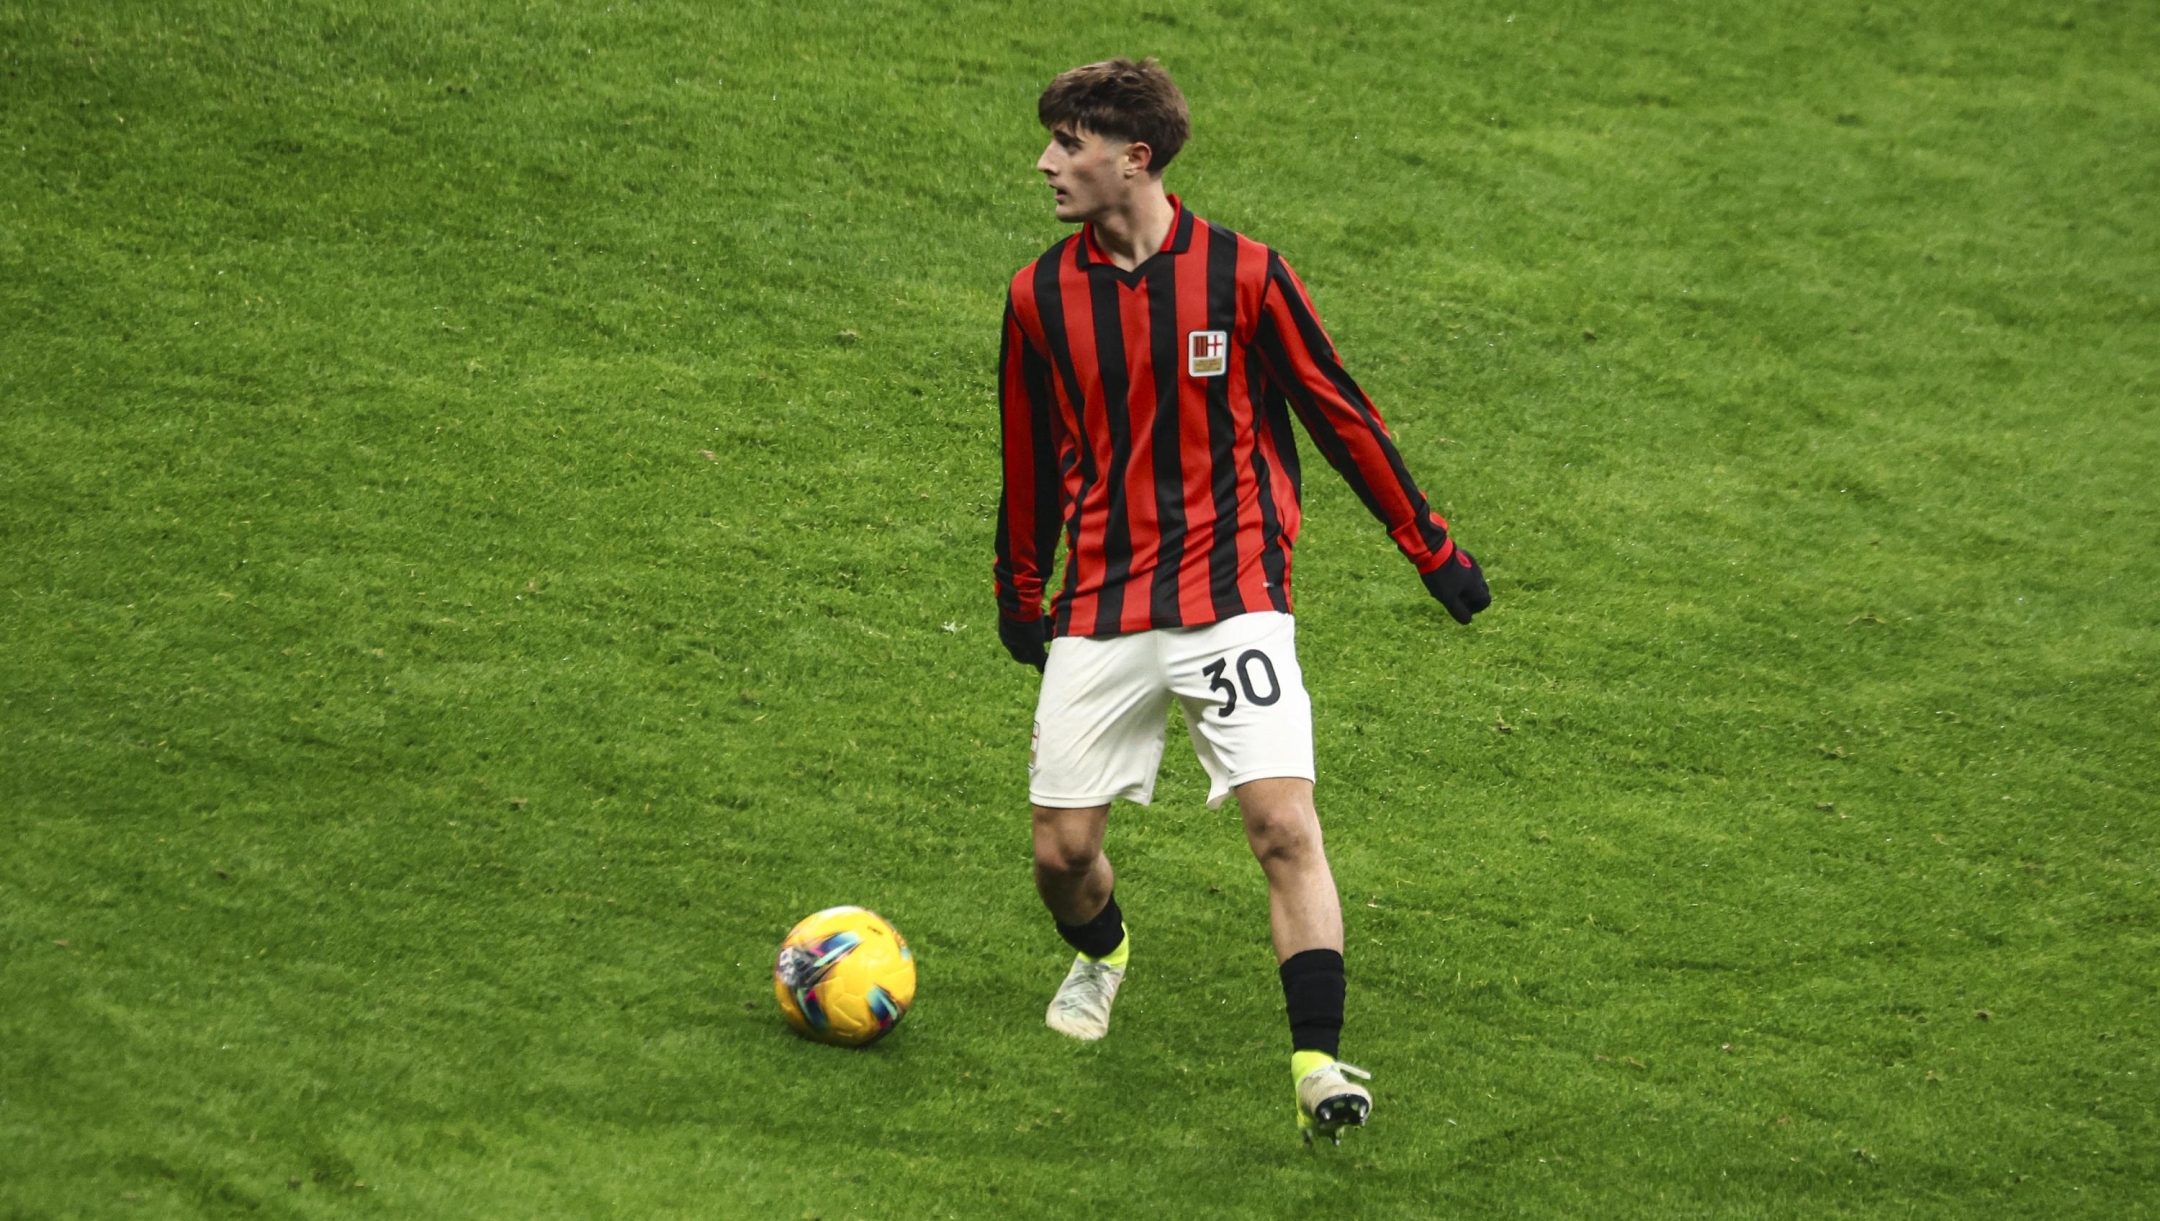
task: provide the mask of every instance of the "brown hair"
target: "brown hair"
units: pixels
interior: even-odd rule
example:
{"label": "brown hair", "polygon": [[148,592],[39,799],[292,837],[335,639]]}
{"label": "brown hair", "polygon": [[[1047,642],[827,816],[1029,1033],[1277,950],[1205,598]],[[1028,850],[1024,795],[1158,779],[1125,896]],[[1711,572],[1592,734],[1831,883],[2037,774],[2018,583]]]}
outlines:
{"label": "brown hair", "polygon": [[1148,172],[1159,176],[1180,150],[1191,133],[1186,99],[1161,64],[1152,57],[1136,62],[1122,57],[1070,69],[1056,77],[1045,89],[1038,102],[1039,119],[1045,128],[1067,127],[1119,140],[1147,144],[1153,152]]}

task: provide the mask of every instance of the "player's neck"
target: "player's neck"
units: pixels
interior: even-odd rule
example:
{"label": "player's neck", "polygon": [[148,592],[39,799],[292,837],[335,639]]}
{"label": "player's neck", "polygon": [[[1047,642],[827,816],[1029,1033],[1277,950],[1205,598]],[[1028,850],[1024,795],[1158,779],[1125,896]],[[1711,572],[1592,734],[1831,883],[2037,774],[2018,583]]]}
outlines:
{"label": "player's neck", "polygon": [[1124,198],[1091,220],[1094,241],[1103,254],[1120,270],[1132,271],[1158,251],[1168,242],[1176,211],[1158,177],[1142,177],[1139,185]]}

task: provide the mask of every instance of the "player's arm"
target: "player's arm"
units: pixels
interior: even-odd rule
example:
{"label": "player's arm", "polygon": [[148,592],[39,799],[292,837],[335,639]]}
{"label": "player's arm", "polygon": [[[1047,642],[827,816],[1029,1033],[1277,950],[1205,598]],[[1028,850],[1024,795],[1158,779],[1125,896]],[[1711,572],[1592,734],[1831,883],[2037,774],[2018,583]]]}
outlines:
{"label": "player's arm", "polygon": [[1285,394],[1317,446],[1417,568],[1429,591],[1462,624],[1490,604],[1490,595],[1478,565],[1450,536],[1447,524],[1434,510],[1407,470],[1378,410],[1345,370],[1300,280],[1280,256],[1270,251],[1268,277],[1255,342],[1268,376]]}
{"label": "player's arm", "polygon": [[1043,668],[1051,628],[1043,608],[1044,583],[1053,565],[1061,520],[1053,429],[1053,395],[1050,364],[1029,343],[1009,299],[1004,318],[999,371],[1003,482],[996,523],[994,575],[1000,639],[1016,661]]}

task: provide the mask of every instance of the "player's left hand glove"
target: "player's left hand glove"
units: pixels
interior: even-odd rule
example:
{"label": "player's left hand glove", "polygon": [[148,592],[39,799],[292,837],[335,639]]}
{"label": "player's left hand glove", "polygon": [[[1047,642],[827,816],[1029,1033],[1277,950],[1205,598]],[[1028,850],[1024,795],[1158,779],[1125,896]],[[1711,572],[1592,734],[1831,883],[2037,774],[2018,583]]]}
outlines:
{"label": "player's left hand glove", "polygon": [[1050,638],[1051,624],[1047,616],[1028,621],[1018,621],[1000,615],[998,621],[999,639],[1014,660],[1042,671],[1047,664],[1047,645]]}
{"label": "player's left hand glove", "polygon": [[1437,568],[1421,575],[1425,586],[1459,624],[1469,625],[1474,615],[1489,608],[1492,598],[1481,569],[1472,556],[1458,545],[1449,560]]}

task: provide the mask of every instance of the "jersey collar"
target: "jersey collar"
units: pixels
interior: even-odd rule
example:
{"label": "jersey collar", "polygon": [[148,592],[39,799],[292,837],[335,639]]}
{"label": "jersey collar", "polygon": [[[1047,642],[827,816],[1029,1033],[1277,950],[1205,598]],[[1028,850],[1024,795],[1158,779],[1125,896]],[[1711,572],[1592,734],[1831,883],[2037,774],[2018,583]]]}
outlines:
{"label": "jersey collar", "polygon": [[1082,269],[1097,265],[1122,275],[1136,275],[1154,259],[1166,254],[1174,256],[1185,252],[1191,240],[1195,219],[1189,211],[1183,208],[1180,198],[1173,193],[1166,196],[1174,209],[1173,221],[1168,239],[1158,251],[1130,272],[1124,272],[1096,245],[1095,228],[1092,223],[1083,226],[1080,242],[1075,243],[1077,264]]}

